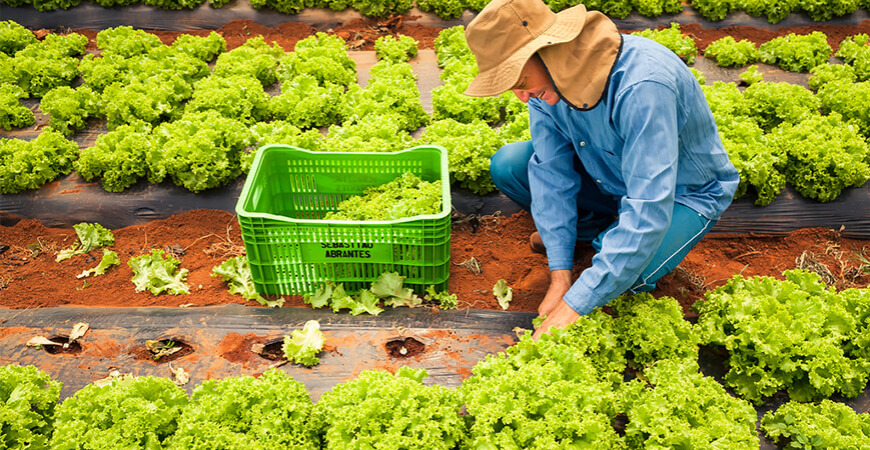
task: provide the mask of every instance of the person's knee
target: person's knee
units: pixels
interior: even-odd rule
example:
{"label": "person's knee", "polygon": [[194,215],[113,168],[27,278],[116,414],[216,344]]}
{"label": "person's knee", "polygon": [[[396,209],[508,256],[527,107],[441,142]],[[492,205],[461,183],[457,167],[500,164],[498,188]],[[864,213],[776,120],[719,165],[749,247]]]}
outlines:
{"label": "person's knee", "polygon": [[531,156],[531,142],[519,142],[504,145],[494,154],[490,157],[490,175],[497,188],[503,190],[507,187],[522,184],[522,180],[527,179],[527,169],[529,160]]}

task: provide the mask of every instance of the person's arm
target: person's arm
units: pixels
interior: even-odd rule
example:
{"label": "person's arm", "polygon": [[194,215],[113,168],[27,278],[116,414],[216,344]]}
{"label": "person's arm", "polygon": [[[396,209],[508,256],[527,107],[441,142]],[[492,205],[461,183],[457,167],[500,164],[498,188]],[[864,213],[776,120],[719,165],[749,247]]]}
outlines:
{"label": "person's arm", "polygon": [[643,82],[631,87],[617,99],[612,119],[625,142],[620,170],[626,185],[626,195],[620,200],[618,224],[604,235],[600,252],[593,257],[592,266],[584,271],[563,298],[577,314],[587,314],[630,289],[654,256],[670,224],[674,205],[678,151],[678,122],[677,95],[672,89],[655,82]]}
{"label": "person's arm", "polygon": [[529,164],[529,182],[532,200],[531,209],[537,231],[546,247],[549,267],[551,271],[560,270],[571,270],[573,266],[573,256],[577,232],[577,196],[580,190],[580,178],[574,168],[575,150],[572,143],[550,115],[546,106],[538,99],[529,100],[530,126],[534,151]]}

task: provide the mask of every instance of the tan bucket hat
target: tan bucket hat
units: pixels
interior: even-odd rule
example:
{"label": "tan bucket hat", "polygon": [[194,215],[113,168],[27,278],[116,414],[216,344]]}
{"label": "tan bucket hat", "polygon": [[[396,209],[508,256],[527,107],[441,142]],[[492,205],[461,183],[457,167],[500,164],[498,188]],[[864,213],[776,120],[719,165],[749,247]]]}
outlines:
{"label": "tan bucket hat", "polygon": [[616,25],[602,13],[588,10],[581,4],[554,14],[541,0],[492,0],[466,28],[466,39],[477,61],[479,72],[464,93],[470,96],[495,96],[507,91],[517,83],[522,69],[531,56],[537,52],[541,57],[561,97],[578,109],[590,109],[596,105],[604,91],[610,73],[618,55],[622,41]]}

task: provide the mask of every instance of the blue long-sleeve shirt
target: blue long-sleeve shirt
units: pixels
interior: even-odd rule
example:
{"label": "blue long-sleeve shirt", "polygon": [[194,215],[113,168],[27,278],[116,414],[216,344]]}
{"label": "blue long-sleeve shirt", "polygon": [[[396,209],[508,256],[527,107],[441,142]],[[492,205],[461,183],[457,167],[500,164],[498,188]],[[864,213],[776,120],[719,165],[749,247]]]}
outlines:
{"label": "blue long-sleeve shirt", "polygon": [[581,189],[580,180],[574,168],[573,159],[576,154],[601,191],[614,197],[618,204],[618,223],[603,236],[602,247],[563,298],[578,314],[586,314],[628,290],[655,254],[670,224],[674,202],[685,205],[709,219],[718,219],[731,202],[740,178],[724,150],[713,117],[698,83],[688,68],[672,51],[649,39],[624,34],[622,47],[601,101],[590,110],[575,109],[563,100],[552,106],[538,99],[529,100],[530,123],[534,153],[529,165],[532,211],[536,226],[546,246],[550,270],[571,269],[577,232],[577,196]]}

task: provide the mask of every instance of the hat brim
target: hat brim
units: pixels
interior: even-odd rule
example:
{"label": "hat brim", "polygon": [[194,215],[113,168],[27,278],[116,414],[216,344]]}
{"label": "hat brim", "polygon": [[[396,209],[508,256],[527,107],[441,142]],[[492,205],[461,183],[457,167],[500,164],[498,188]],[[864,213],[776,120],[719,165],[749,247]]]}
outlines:
{"label": "hat brim", "polygon": [[518,81],[522,70],[526,63],[536,52],[545,47],[561,44],[572,41],[582,32],[586,17],[586,9],[584,5],[580,4],[556,13],[555,21],[540,35],[518,50],[503,62],[488,70],[480,73],[474,78],[465,91],[466,95],[479,97],[499,95],[511,89]]}

